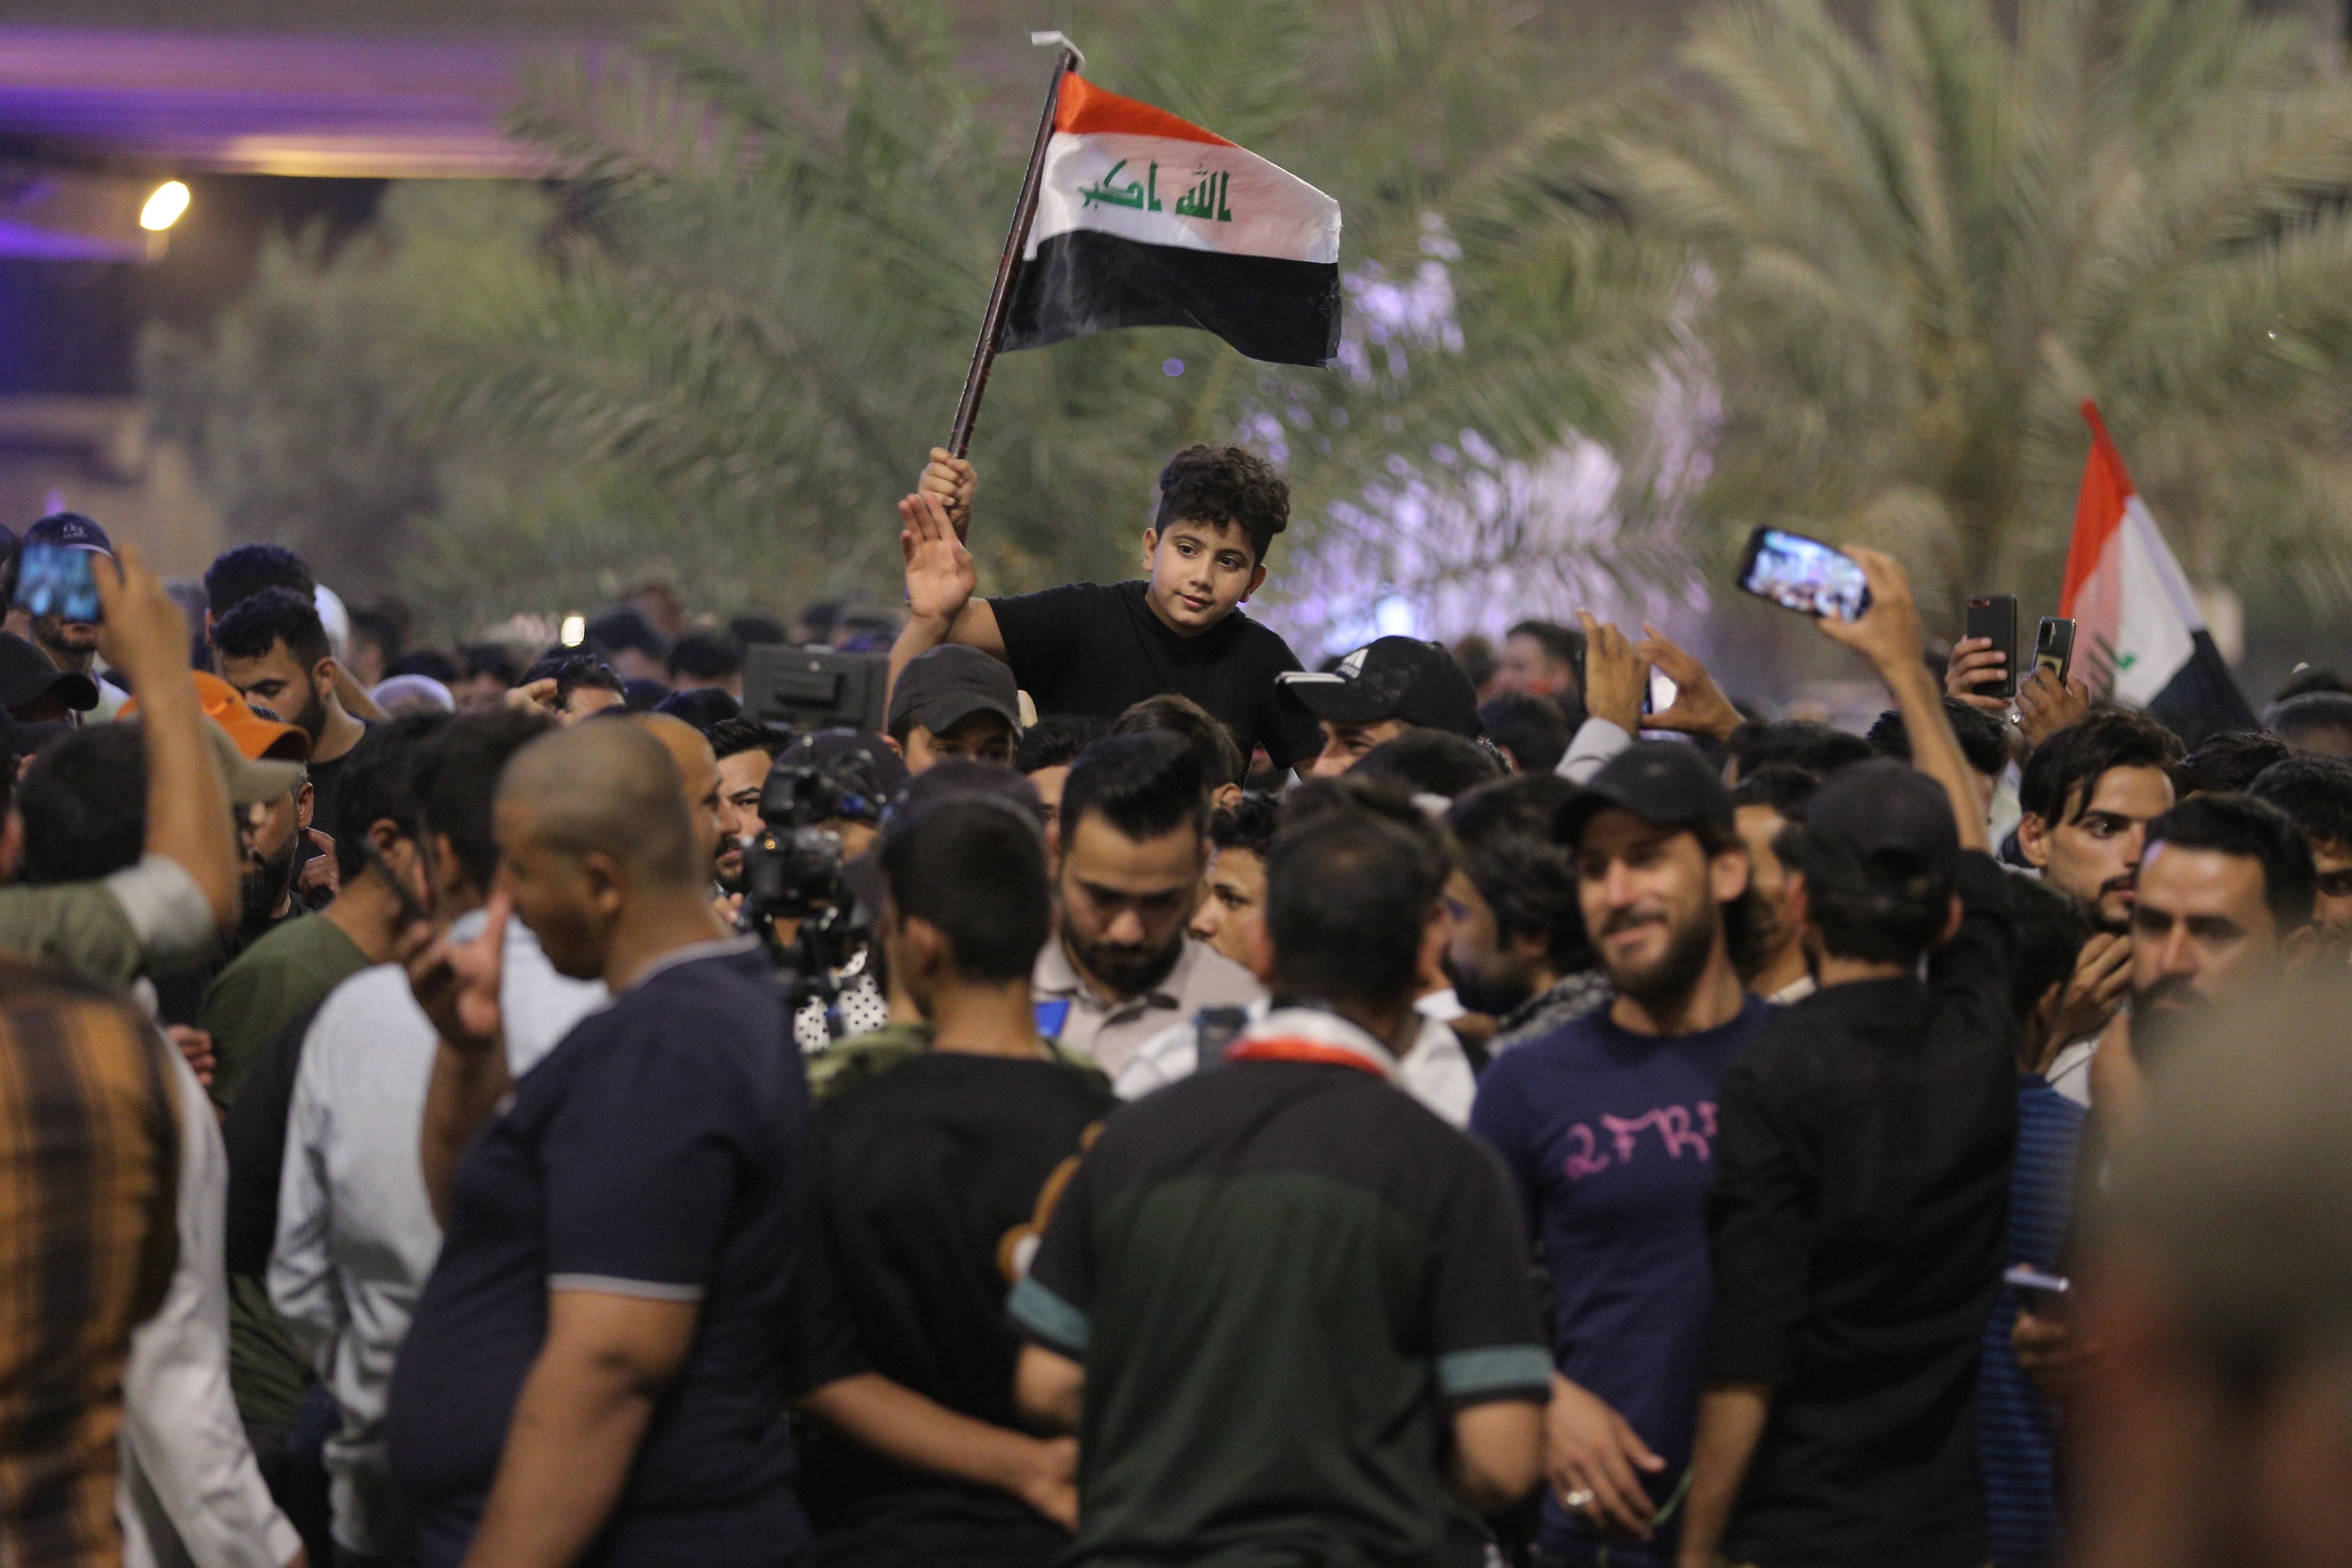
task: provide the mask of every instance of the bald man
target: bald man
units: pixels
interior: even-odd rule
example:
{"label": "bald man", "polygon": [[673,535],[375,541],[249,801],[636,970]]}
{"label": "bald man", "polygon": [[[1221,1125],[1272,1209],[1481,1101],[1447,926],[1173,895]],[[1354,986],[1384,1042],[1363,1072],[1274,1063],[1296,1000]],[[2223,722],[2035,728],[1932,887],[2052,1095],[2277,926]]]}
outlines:
{"label": "bald man", "polygon": [[[755,942],[729,939],[706,900],[711,857],[663,729],[598,721],[544,735],[519,753],[500,782],[496,815],[502,878],[484,937],[471,944],[438,941],[410,963],[411,984],[440,1036],[419,1153],[446,1239],[394,1373],[388,1426],[394,1473],[416,1518],[425,1567],[557,1568],[596,1545],[596,1563],[624,1568],[708,1562],[775,1568],[804,1559],[808,1530],[789,1485],[793,1463],[776,1331],[796,1265],[805,1094],[781,994]],[[501,927],[520,914],[560,973],[602,978],[615,996],[518,1082],[499,1048]]]}
{"label": "bald man", "polygon": [[719,847],[726,837],[717,757],[708,739],[691,725],[670,714],[640,713],[626,715],[626,721],[639,726],[662,743],[680,773],[682,797],[689,809],[698,846],[715,882]]}

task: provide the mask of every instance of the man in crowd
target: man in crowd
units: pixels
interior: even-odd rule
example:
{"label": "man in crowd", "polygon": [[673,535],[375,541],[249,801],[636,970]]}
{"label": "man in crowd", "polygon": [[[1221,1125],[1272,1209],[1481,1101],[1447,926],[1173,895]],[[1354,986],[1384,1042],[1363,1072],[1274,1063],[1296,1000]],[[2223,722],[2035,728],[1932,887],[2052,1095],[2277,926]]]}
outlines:
{"label": "man in crowd", "polygon": [[958,757],[1010,766],[1020,729],[1019,698],[1010,668],[976,647],[944,643],[912,658],[898,670],[890,695],[887,731],[904,756],[909,773],[919,774],[943,757]]}
{"label": "man in crowd", "polygon": [[1814,983],[1804,945],[1801,921],[1794,917],[1789,898],[1790,878],[1776,848],[1782,832],[1803,820],[1805,805],[1820,783],[1816,776],[1789,763],[1767,763],[1745,774],[1732,793],[1737,829],[1750,857],[1751,882],[1767,919],[1743,983],[1769,1001],[1788,1005],[1811,994]]}
{"label": "man in crowd", "polygon": [[721,690],[740,702],[742,697],[743,654],[740,646],[723,633],[707,629],[692,629],[679,636],[671,645],[667,657],[666,674],[674,693],[708,689]]}
{"label": "man in crowd", "polygon": [[[417,1174],[417,1133],[436,1047],[434,1027],[411,994],[404,970],[386,962],[350,978],[275,1051],[253,1086],[282,1081],[268,1166],[284,1173],[270,1188],[272,1229],[261,1244],[270,1298],[306,1342],[332,1397],[337,1419],[325,1453],[332,1485],[332,1533],[339,1551],[358,1563],[401,1562],[415,1549],[414,1524],[392,1484],[384,1453],[385,1401],[393,1367],[440,1245],[440,1230]],[[373,845],[436,929],[460,942],[478,940],[498,860],[491,810],[499,775],[515,752],[551,727],[547,718],[508,710],[445,723],[403,755],[362,752],[375,765],[378,816],[360,823],[361,796],[346,795],[346,827]],[[508,923],[499,997],[509,1073],[518,1079],[546,1056],[581,1017],[610,999],[604,985],[557,975],[527,926]],[[408,934],[409,921],[393,899],[386,924],[370,934]],[[355,894],[374,895],[373,873],[347,884],[330,918]],[[250,1089],[231,1117],[232,1139],[244,1133]]]}
{"label": "man in crowd", "polygon": [[2209,736],[2196,751],[2184,757],[2172,770],[2177,794],[2182,800],[2200,794],[2241,793],[2247,791],[2257,776],[2269,767],[2295,754],[2284,742],[2273,735],[2258,731],[2223,731]]}
{"label": "man in crowd", "polygon": [[1528,619],[1512,626],[1505,637],[1497,661],[1496,684],[1501,690],[1581,702],[1581,673],[1586,641],[1581,632],[1550,622]]}
{"label": "man in crowd", "polygon": [[[1945,711],[1975,782],[1979,798],[1990,819],[1995,796],[2011,761],[2009,737],[1999,719],[1956,699],[1946,697]],[[1908,762],[1913,759],[1907,728],[1900,711],[1891,710],[1882,713],[1866,732],[1865,740],[1880,756]]]}
{"label": "man in crowd", "polygon": [[1755,920],[1748,860],[1727,790],[1694,746],[1651,741],[1634,744],[1609,762],[1559,815],[1557,837],[1572,853],[1580,910],[1615,996],[1612,1002],[1497,1057],[1481,1082],[1471,1125],[1504,1155],[1552,1285],[1553,1355],[1545,1456],[1549,1480],[1538,1544],[1561,1562],[1658,1563],[1670,1559],[1699,1384],[1698,1342],[1709,1300],[1702,1203],[1709,1169],[1717,1081],[1760,1029],[1768,1008],[1742,989],[1733,962],[1735,926]]}
{"label": "man in crowd", "polygon": [[[249,785],[234,795],[239,806],[254,797],[249,789],[283,783],[244,773],[235,743],[205,719],[190,673],[185,621],[160,581],[126,545],[119,569],[110,556],[94,563],[105,620],[99,637],[111,666],[123,671],[149,699],[139,726],[144,771],[144,826],[138,863],[97,880],[43,887],[0,886],[0,952],[65,965],[93,980],[122,985],[143,973],[167,973],[201,964],[219,932],[233,929],[239,916],[237,843],[223,768]],[[8,805],[0,830],[0,870],[12,870],[26,850],[23,823],[14,806],[16,767],[0,767],[0,801]]]}
{"label": "man in crowd", "polygon": [[2105,1347],[2102,1372],[2068,1410],[2077,1532],[2068,1561],[2095,1568],[2224,1562],[2256,1568],[2324,1568],[2340,1562],[2352,1531],[2352,1426],[2342,1394],[2347,1342],[2344,1282],[2352,1273],[2352,1143],[2342,1110],[2352,1091],[2352,1056],[2343,1047],[2352,994],[2339,974],[2226,1008],[2203,1022],[2157,1086],[2144,1130],[2117,1156],[2101,1220],[2079,1272],[2084,1331]]}
{"label": "man in crowd", "polygon": [[1213,806],[1230,805],[1241,796],[1248,763],[1225,727],[1198,704],[1176,692],[1165,692],[1140,700],[1120,714],[1111,726],[1112,734],[1162,731],[1180,736],[1194,748],[1209,786]]}
{"label": "man in crowd", "polygon": [[[1465,1012],[1443,984],[1442,971],[1433,968],[1415,977],[1416,1031],[1397,1059],[1395,1079],[1401,1088],[1454,1127],[1467,1126],[1477,1082],[1472,1057],[1456,1027]],[[1142,1042],[1113,1081],[1120,1100],[1137,1099],[1219,1062],[1247,1028],[1264,1020],[1274,1004],[1263,994],[1246,1005],[1207,1007]],[[1286,794],[1267,825],[1276,837],[1328,809],[1387,812],[1418,830],[1426,816],[1405,794],[1357,773],[1339,781],[1314,781]],[[1263,985],[1272,986],[1276,977],[1265,933],[1263,871],[1256,889],[1260,903],[1245,919],[1220,924],[1220,932],[1247,935],[1247,946],[1235,958]],[[1432,989],[1452,1005],[1449,1009],[1433,1005]],[[1270,796],[1252,799],[1274,807]]]}
{"label": "man in crowd", "polygon": [[813,1448],[803,1486],[828,1564],[918,1567],[941,1562],[1044,1568],[1066,1546],[1076,1515],[1075,1444],[1029,1436],[1013,1408],[1013,1376],[1019,1342],[1002,1311],[1058,1186],[1115,1101],[1099,1076],[1054,1054],[1036,1035],[1027,980],[1050,931],[1050,889],[1035,817],[1001,797],[964,795],[899,810],[879,849],[889,893],[880,924],[891,973],[931,1026],[931,1046],[824,1100],[811,1124],[813,1203],[801,1310],[808,1344],[802,1405],[853,1440]]}
{"label": "man in crowd", "polygon": [[25,638],[0,632],[0,707],[20,724],[53,726],[70,723],[100,705],[100,683],[88,674],[59,668],[41,648]]}
{"label": "man in crowd", "polygon": [[1979,1342],[1999,1286],[2016,1115],[2013,927],[1977,784],[1927,666],[1907,580],[1890,557],[1857,549],[1871,602],[1858,619],[1822,618],[1822,632],[1867,657],[1903,712],[1914,766],[1879,759],[1832,773],[1807,805],[1804,825],[1790,833],[1791,909],[1801,916],[1820,989],[1771,1018],[1722,1082],[1706,1226],[1715,1290],[1679,1568],[1712,1568],[1719,1553],[1741,1563],[1970,1568],[1988,1561],[1976,1415]]}
{"label": "man in crowd", "polygon": [[1583,714],[1580,704],[1574,722],[1555,700],[1523,692],[1507,692],[1486,700],[1478,710],[1484,732],[1507,756],[1516,771],[1526,773],[1551,773],[1557,768]]}
{"label": "man in crowd", "polygon": [[342,768],[367,726],[346,710],[337,689],[340,670],[315,605],[289,589],[270,588],[242,601],[215,620],[212,632],[224,678],[246,698],[301,730],[310,740],[309,771],[319,808],[330,821],[337,816],[334,801]]}
{"label": "man in crowd", "polygon": [[1265,886],[1265,858],[1278,823],[1280,804],[1275,796],[1245,794],[1234,805],[1215,808],[1208,824],[1211,852],[1205,893],[1188,927],[1189,934],[1223,956],[1246,968],[1255,965],[1257,942],[1263,931]]}
{"label": "man in crowd", "polygon": [[1013,1320],[1029,1340],[1016,1378],[1023,1412],[1079,1436],[1079,1536],[1066,1563],[1198,1560],[1437,1563],[1465,1545],[1457,1501],[1488,1511],[1512,1504],[1537,1480],[1547,1372],[1508,1181],[1489,1152],[1395,1091],[1395,1059],[1417,1030],[1413,985],[1444,942],[1444,848],[1435,827],[1414,815],[1340,808],[1319,811],[1279,837],[1271,852],[1268,934],[1282,1006],[1244,1034],[1223,1065],[1137,1103],[1109,1121],[1053,1211],[1034,1263],[1010,1300]]}
{"label": "man in crowd", "polygon": [[1061,931],[1038,956],[1033,984],[1042,1032],[1116,1078],[1140,1044],[1171,1024],[1207,1007],[1244,1005],[1262,993],[1248,971],[1187,935],[1207,862],[1207,794],[1196,752],[1173,734],[1151,733],[1108,737],[1081,756],[1066,783],[1059,829]]}
{"label": "man in crowd", "polygon": [[1262,744],[1278,767],[1299,766],[1316,751],[1313,726],[1275,703],[1274,681],[1300,664],[1282,638],[1239,611],[1266,579],[1266,551],[1288,521],[1288,487],[1271,463],[1239,447],[1196,446],[1177,453],[1161,471],[1157,515],[1141,538],[1146,579],[1111,585],[1071,584],[1014,598],[976,599],[977,575],[962,537],[970,523],[976,479],[969,463],[935,449],[916,494],[900,503],[910,617],[891,655],[894,672],[923,650],[944,642],[967,644],[1003,660],[1044,713],[1076,712],[1113,719],[1141,699],[1170,689],[1190,698],[1227,726],[1245,758]]}
{"label": "man in crowd", "polygon": [[1318,777],[1339,777],[1377,747],[1419,728],[1474,739],[1483,732],[1475,689],[1448,652],[1439,644],[1402,637],[1385,637],[1352,652],[1329,673],[1295,671],[1277,678],[1284,700],[1320,726],[1322,743],[1305,772]]}
{"label": "man in crowd", "polygon": [[635,725],[578,725],[530,744],[506,768],[497,800],[501,879],[561,973],[605,981],[615,1001],[576,1026],[562,1048],[518,1080],[510,1071],[499,999],[508,891],[494,895],[485,931],[471,943],[438,939],[411,963],[411,982],[440,1037],[420,1141],[426,1190],[450,1227],[394,1372],[388,1429],[394,1473],[418,1521],[424,1563],[570,1563],[596,1542],[598,1559],[617,1568],[689,1562],[783,1565],[802,1560],[807,1526],[787,1484],[793,1461],[783,1410],[787,1359],[775,1330],[793,1278],[803,1194],[804,1087],[782,996],[755,943],[727,939],[707,900],[709,865],[668,752]]}
{"label": "man in crowd", "polygon": [[2169,771],[2183,753],[2178,739],[2143,713],[2103,709],[2051,735],[2033,750],[2022,771],[2019,795],[2022,814],[2016,835],[2020,851],[2053,887],[2086,905],[2097,931],[2080,956],[2063,1021],[2068,1041],[2046,1070],[2053,1087],[2088,1105],[2091,1066],[2099,1034],[2129,984],[2131,913],[2147,824],[2172,805],[2176,795]]}
{"label": "man in crowd", "polygon": [[2352,763],[2341,759],[2305,755],[2273,763],[2254,780],[2248,793],[2282,809],[2303,832],[2312,849],[2316,878],[2315,914],[2319,942],[2329,960],[2341,963],[2352,948]]}
{"label": "man in crowd", "polygon": [[[2063,1042],[2057,1035],[2061,1005],[2076,955],[2092,932],[2082,906],[2045,884],[2017,877],[2006,888],[2017,942],[2010,1008],[2021,1025],[2017,1061],[2018,1147],[2010,1179],[2005,1258],[2059,1276],[2067,1269],[2062,1256],[2074,1208],[2077,1149],[2086,1109],[2049,1087],[2042,1069]],[[1982,1335],[1979,1404],[1987,1525],[1993,1568],[2046,1568],[2056,1560],[2062,1534],[2057,1478],[2060,1425],[2055,1405],[2026,1375],[2011,1335],[2022,1303],[2016,1289],[2005,1285]]]}
{"label": "man in crowd", "polygon": [[[100,649],[98,626],[68,621],[55,612],[33,619],[30,627],[31,638],[58,669],[89,678],[97,685],[99,699],[90,716],[99,722],[111,718],[124,702],[125,693],[118,687],[99,678],[98,660]],[[26,530],[26,545],[43,544],[113,558],[113,549],[106,534],[94,521],[79,513],[58,512],[39,519]]]}
{"label": "man in crowd", "polygon": [[716,879],[722,893],[742,892],[744,848],[766,829],[759,808],[766,781],[776,758],[791,742],[788,734],[748,720],[735,719],[721,722],[707,731],[718,768],[722,836],[716,863]]}
{"label": "man in crowd", "polygon": [[1071,766],[1085,748],[1108,732],[1108,721],[1089,715],[1051,714],[1024,731],[1015,748],[1013,765],[1035,788],[1045,810],[1050,866],[1055,856],[1062,790]]}
{"label": "man in crowd", "polygon": [[1551,839],[1550,826],[1576,789],[1550,774],[1526,774],[1480,786],[1457,799],[1446,818],[1459,854],[1445,896],[1454,922],[1444,969],[1462,1006],[1498,1021],[1486,1049],[1496,1055],[1544,1036],[1609,1000],[1608,982],[1582,923],[1576,864],[1569,852]]}
{"label": "man in crowd", "polygon": [[600,613],[586,622],[584,645],[613,669],[625,682],[666,683],[667,644],[662,633],[639,607],[625,603]]}

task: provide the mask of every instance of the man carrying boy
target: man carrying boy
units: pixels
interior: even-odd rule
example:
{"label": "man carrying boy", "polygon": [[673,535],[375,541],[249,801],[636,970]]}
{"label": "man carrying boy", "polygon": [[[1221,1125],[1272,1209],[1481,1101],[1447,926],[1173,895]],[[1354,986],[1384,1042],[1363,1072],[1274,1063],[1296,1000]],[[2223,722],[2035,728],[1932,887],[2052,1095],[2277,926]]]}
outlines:
{"label": "man carrying boy", "polygon": [[1301,764],[1321,747],[1315,721],[1276,701],[1276,677],[1301,667],[1282,637],[1237,612],[1266,579],[1265,552],[1288,521],[1287,485],[1266,461],[1237,447],[1196,446],[1174,455],[1161,473],[1159,514],[1141,537],[1146,579],[1108,585],[1076,584],[1007,599],[976,598],[977,573],[964,542],[974,480],[970,464],[935,450],[918,493],[899,502],[909,619],[890,656],[893,677],[916,657],[944,642],[971,645],[1005,661],[1042,713],[1084,713],[1114,719],[1139,700],[1173,690],[1200,704],[1231,730],[1244,756],[1262,744],[1278,767]]}

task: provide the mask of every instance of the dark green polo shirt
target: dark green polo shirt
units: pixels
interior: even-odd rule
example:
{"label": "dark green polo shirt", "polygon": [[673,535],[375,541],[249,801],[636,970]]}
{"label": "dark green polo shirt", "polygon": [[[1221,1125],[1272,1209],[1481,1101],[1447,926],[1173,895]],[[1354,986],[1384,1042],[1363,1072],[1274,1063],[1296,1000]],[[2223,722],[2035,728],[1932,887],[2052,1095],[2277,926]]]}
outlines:
{"label": "dark green polo shirt", "polygon": [[1498,1158],[1381,1077],[1344,1064],[1248,1060],[1231,1062],[1157,1092],[1113,1117],[1055,1209],[1035,1262],[1011,1299],[1014,1320],[1034,1342],[1084,1362],[1087,1376],[1081,1437],[1081,1530],[1066,1564],[1286,1561],[1423,1567],[1454,1556],[1458,1511],[1446,1485],[1452,1411],[1484,1400],[1546,1398],[1551,1368],[1539,1331],[1516,1202]]}

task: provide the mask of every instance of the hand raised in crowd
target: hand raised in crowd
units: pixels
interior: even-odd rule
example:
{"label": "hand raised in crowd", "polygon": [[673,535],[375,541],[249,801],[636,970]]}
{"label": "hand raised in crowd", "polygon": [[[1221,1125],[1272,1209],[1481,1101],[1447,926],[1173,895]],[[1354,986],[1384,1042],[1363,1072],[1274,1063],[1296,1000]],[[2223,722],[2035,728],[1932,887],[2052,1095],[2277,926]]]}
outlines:
{"label": "hand raised in crowd", "polygon": [[126,543],[120,547],[120,564],[101,554],[92,558],[92,572],[103,615],[99,632],[99,649],[108,665],[122,671],[138,689],[189,672],[190,633],[186,617],[165,587],[163,579],[146,566],[137,547]]}
{"label": "hand raised in crowd", "polygon": [[944,448],[933,447],[918,483],[918,494],[937,498],[943,507],[960,540],[968,539],[977,486],[976,468],[967,460],[954,456]]}
{"label": "hand raised in crowd", "polygon": [[2007,699],[1979,693],[1977,689],[2000,679],[2008,657],[1996,648],[1990,637],[1967,637],[1954,644],[1945,672],[1945,689],[1948,695],[1969,705],[1999,717],[2005,714],[2010,704]]}
{"label": "hand raised in crowd", "polygon": [[1015,1489],[1015,1493],[1025,1505],[1064,1530],[1075,1533],[1078,1516],[1078,1492],[1076,1479],[1079,1447],[1076,1438],[1066,1436],[1035,1439],[1036,1467]]}
{"label": "hand raised in crowd", "polygon": [[481,1054],[499,1045],[502,1039],[501,990],[506,928],[511,910],[511,895],[500,889],[488,900],[483,930],[472,940],[458,944],[420,924],[412,928],[403,944],[412,993],[445,1043],[460,1051]]}
{"label": "hand raised in crowd", "polygon": [[524,710],[553,710],[557,702],[559,681],[555,677],[546,677],[511,689],[505,693],[502,700],[508,707]]}
{"label": "hand raised in crowd", "polygon": [[320,831],[311,828],[303,830],[305,837],[320,851],[305,863],[297,880],[298,889],[314,899],[321,895],[330,900],[340,892],[340,877],[333,837]]}
{"label": "hand raised in crowd", "polygon": [[1716,684],[1703,665],[1650,624],[1644,623],[1645,640],[1633,646],[1633,653],[1675,683],[1676,694],[1674,703],[1663,711],[1648,715],[1642,721],[1643,729],[1681,732],[1726,739],[1743,721],[1740,714]]}
{"label": "hand raised in crowd", "polygon": [[2073,973],[2062,993],[2052,1033],[2053,1047],[2094,1034],[2106,1026],[2130,988],[2132,948],[2128,934],[2101,931],[2093,935],[2080,952]]}
{"label": "hand raised in crowd", "polygon": [[1545,1419],[1545,1467],[1548,1479],[1564,1506],[1612,1539],[1645,1542],[1653,1538],[1655,1510],[1640,1476],[1662,1471],[1665,1466],[1612,1406],[1580,1386],[1555,1373]]}
{"label": "hand raised in crowd", "polygon": [[163,1032],[204,1087],[211,1089],[217,1063],[212,1036],[206,1030],[185,1025],[166,1025]]}
{"label": "hand raised in crowd", "polygon": [[2019,684],[2017,702],[2021,731],[2031,744],[2038,745],[2051,735],[2081,721],[2091,711],[2088,688],[2082,680],[2071,679],[2062,684],[2052,671],[2039,667]]}
{"label": "hand raised in crowd", "polygon": [[1881,674],[1919,662],[1922,641],[1919,617],[1906,572],[1893,557],[1884,552],[1849,544],[1841,547],[1861,565],[1868,584],[1870,603],[1860,616],[1851,621],[1825,615],[1816,620],[1824,636],[1864,655]]}
{"label": "hand raised in crowd", "polygon": [[953,622],[978,589],[978,574],[973,560],[951,524],[947,510],[936,496],[925,493],[907,497],[898,504],[904,527],[901,539],[909,612],[918,618]]}
{"label": "hand raised in crowd", "polygon": [[1641,702],[1646,690],[1649,664],[1621,630],[1580,609],[1578,616],[1587,638],[1584,686],[1585,706],[1590,716],[1612,722],[1631,735],[1642,728]]}

